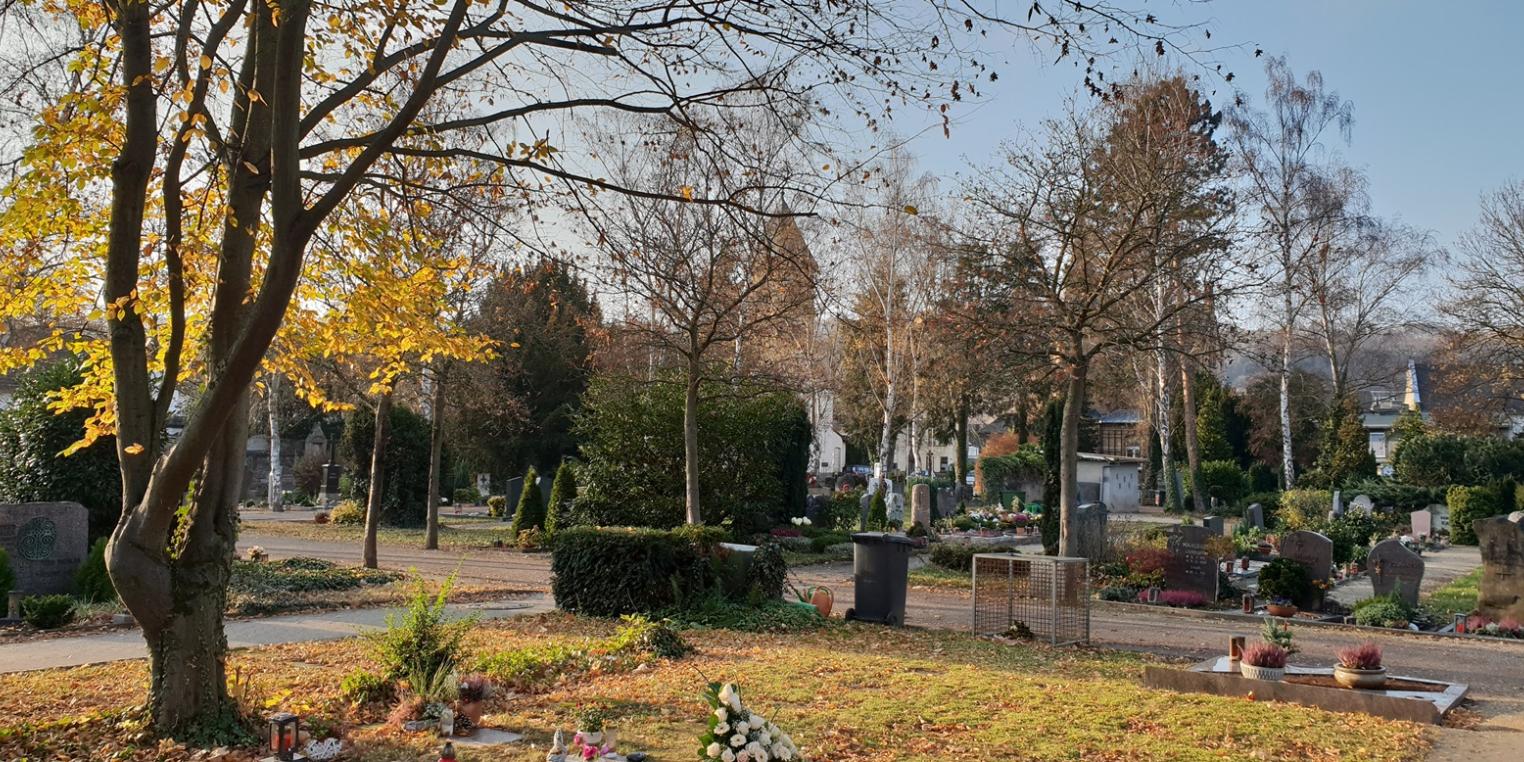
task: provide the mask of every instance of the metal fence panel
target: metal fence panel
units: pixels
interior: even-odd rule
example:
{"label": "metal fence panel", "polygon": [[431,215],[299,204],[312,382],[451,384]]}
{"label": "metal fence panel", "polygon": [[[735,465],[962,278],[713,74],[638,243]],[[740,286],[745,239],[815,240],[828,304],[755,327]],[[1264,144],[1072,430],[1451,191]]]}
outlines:
{"label": "metal fence panel", "polygon": [[974,555],[973,564],[973,631],[977,634],[1003,634],[1018,624],[1026,627],[1035,638],[1056,645],[1089,642],[1089,613],[1088,567],[1086,559],[999,553]]}

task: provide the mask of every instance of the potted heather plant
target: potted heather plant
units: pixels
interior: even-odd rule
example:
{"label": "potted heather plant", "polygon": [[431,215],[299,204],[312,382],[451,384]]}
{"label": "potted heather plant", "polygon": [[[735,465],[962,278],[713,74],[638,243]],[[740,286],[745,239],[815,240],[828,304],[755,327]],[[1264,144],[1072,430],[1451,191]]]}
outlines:
{"label": "potted heather plant", "polygon": [[1342,687],[1354,689],[1378,689],[1384,687],[1386,680],[1386,671],[1382,663],[1382,652],[1379,646],[1371,642],[1366,642],[1337,651],[1338,663],[1334,670],[1334,678]]}
{"label": "potted heather plant", "polygon": [[577,715],[577,732],[574,738],[574,744],[596,747],[603,743],[604,737],[605,725],[608,718],[607,712],[603,707],[591,706],[580,710]]}
{"label": "potted heather plant", "polygon": [[458,709],[461,716],[468,720],[470,727],[479,727],[485,708],[485,703],[491,696],[493,692],[493,685],[485,675],[474,673],[461,678],[458,690]]}
{"label": "potted heather plant", "polygon": [[1288,655],[1286,649],[1276,644],[1265,642],[1259,642],[1244,647],[1240,662],[1240,673],[1245,678],[1270,681],[1281,681],[1284,677]]}

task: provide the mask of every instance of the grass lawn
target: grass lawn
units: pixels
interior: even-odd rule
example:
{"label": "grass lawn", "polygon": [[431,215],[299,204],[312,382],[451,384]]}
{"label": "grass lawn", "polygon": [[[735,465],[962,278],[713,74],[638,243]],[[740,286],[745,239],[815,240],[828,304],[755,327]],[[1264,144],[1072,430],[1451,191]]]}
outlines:
{"label": "grass lawn", "polygon": [[1458,578],[1428,594],[1424,600],[1424,604],[1439,617],[1441,621],[1448,621],[1457,613],[1468,614],[1476,608],[1479,595],[1479,586],[1483,571],[1480,567],[1462,577]]}
{"label": "grass lawn", "polygon": [[908,572],[908,583],[913,587],[922,587],[967,590],[972,588],[972,577],[971,573],[953,570],[930,564]]}
{"label": "grass lawn", "polygon": [[[476,549],[493,547],[494,540],[512,545],[512,536],[508,530],[509,524],[500,519],[487,517],[453,517],[442,514],[439,538],[441,549]],[[280,536],[314,540],[358,542],[363,538],[365,528],[361,525],[318,524],[309,522],[277,521],[256,521],[242,523],[240,531],[247,534]],[[381,527],[378,531],[378,544],[423,547],[425,530],[420,528]]]}
{"label": "grass lawn", "polygon": [[[676,661],[654,660],[643,671],[595,673],[533,695],[498,695],[489,707],[486,725],[527,733],[528,745],[463,753],[462,760],[540,761],[553,728],[569,728],[577,708],[600,704],[609,710],[625,750],[646,749],[656,760],[691,760],[707,709],[698,697],[706,681],[737,681],[749,706],[774,718],[799,743],[806,759],[857,762],[872,760],[1418,760],[1430,745],[1430,731],[1422,726],[1288,705],[1147,690],[1136,679],[1149,656],[1101,650],[1002,645],[959,633],[841,624],[811,632],[761,635],[722,630],[685,631],[698,653]],[[187,759],[183,748],[135,745],[131,706],[141,701],[147,671],[142,661],[0,676],[0,759]],[[386,706],[353,707],[338,696],[338,681],[353,668],[375,667],[363,640],[338,641],[236,651],[229,666],[247,683],[243,703],[262,711],[291,708],[321,728],[338,728],[357,748],[346,760],[415,760],[438,743],[381,726]],[[555,614],[482,624],[471,637],[473,651],[579,643],[613,633],[614,624]],[[234,759],[255,759],[252,750]]]}

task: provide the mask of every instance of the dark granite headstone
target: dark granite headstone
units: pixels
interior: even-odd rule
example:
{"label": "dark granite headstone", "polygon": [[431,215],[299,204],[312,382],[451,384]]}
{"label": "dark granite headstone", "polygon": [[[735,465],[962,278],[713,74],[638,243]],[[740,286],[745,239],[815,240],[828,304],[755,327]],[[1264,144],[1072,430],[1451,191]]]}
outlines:
{"label": "dark granite headstone", "polygon": [[73,586],[73,576],[88,552],[88,514],[84,506],[74,502],[49,502],[41,503],[0,504],[0,547],[7,552],[15,579],[13,590],[30,595],[69,593]]}
{"label": "dark granite headstone", "polygon": [[1090,559],[1093,561],[1102,559],[1106,551],[1106,543],[1108,516],[1108,511],[1104,503],[1088,503],[1076,506],[1071,527],[1073,533],[1072,544],[1073,556]]}
{"label": "dark granite headstone", "polygon": [[518,476],[507,480],[504,496],[506,500],[503,518],[508,521],[516,512],[518,504],[522,495],[524,481],[524,477]]}
{"label": "dark granite headstone", "polygon": [[1169,527],[1167,535],[1167,548],[1171,557],[1164,570],[1166,588],[1174,590],[1188,590],[1201,593],[1209,601],[1215,601],[1219,595],[1217,559],[1211,557],[1207,550],[1207,541],[1221,534],[1203,526],[1180,525]]}
{"label": "dark granite headstone", "polygon": [[1245,518],[1248,526],[1261,529],[1265,528],[1264,510],[1262,505],[1258,503],[1254,503],[1249,506],[1245,513]]}
{"label": "dark granite headstone", "polygon": [[1425,563],[1421,557],[1404,546],[1400,540],[1390,539],[1378,543],[1370,552],[1367,562],[1375,595],[1380,596],[1388,595],[1399,589],[1401,598],[1410,605],[1417,606],[1420,586],[1424,573]]}
{"label": "dark granite headstone", "polygon": [[1524,621],[1524,512],[1515,512],[1505,517],[1501,516],[1473,521],[1483,562],[1483,571],[1478,606],[1482,613],[1496,620],[1507,618]]}
{"label": "dark granite headstone", "polygon": [[957,489],[943,489],[936,490],[934,499],[937,517],[945,517],[953,515],[957,510],[958,500]]}
{"label": "dark granite headstone", "polygon": [[[1327,583],[1331,577],[1333,548],[1332,540],[1319,533],[1305,530],[1297,530],[1289,533],[1282,537],[1280,545],[1280,556],[1292,559],[1306,568],[1310,578],[1315,582]],[[1321,608],[1325,590],[1314,584],[1306,598],[1295,602],[1298,607],[1307,610],[1317,610]]]}
{"label": "dark granite headstone", "polygon": [[1212,532],[1218,535],[1224,534],[1225,525],[1224,518],[1219,516],[1205,516],[1202,521],[1202,526]]}

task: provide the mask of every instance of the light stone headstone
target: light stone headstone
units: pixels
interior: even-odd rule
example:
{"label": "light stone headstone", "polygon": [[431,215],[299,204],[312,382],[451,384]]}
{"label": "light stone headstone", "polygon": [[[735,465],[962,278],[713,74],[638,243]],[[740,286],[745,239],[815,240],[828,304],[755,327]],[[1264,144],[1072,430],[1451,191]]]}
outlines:
{"label": "light stone headstone", "polygon": [[1448,505],[1444,504],[1432,504],[1427,507],[1433,518],[1433,528],[1435,532],[1447,532],[1450,528],[1450,511]]}
{"label": "light stone headstone", "polygon": [[1428,508],[1410,512],[1411,535],[1415,538],[1422,539],[1432,537],[1433,533],[1433,512]]}
{"label": "light stone headstone", "polygon": [[475,476],[475,490],[482,496],[483,502],[491,493],[491,479],[490,474],[480,473]]}
{"label": "light stone headstone", "polygon": [[1380,596],[1390,595],[1394,590],[1398,590],[1401,598],[1411,606],[1417,606],[1421,582],[1424,574],[1425,562],[1419,555],[1410,550],[1398,539],[1388,539],[1379,543],[1370,551],[1367,563],[1375,595]]}
{"label": "light stone headstone", "polygon": [[1480,585],[1478,607],[1483,614],[1495,620],[1511,618],[1524,622],[1524,512],[1515,512],[1507,516],[1500,516],[1474,521],[1473,527],[1477,536],[1483,563],[1483,575]]}
{"label": "light stone headstone", "polygon": [[932,500],[930,484],[917,484],[911,488],[911,526],[918,525],[930,531],[932,523]]}
{"label": "light stone headstone", "polygon": [[1216,601],[1219,593],[1219,579],[1217,561],[1208,554],[1206,545],[1209,539],[1220,534],[1204,526],[1181,525],[1169,527],[1167,531],[1167,547],[1170,558],[1164,569],[1166,589],[1200,592],[1208,601]]}
{"label": "light stone headstone", "polygon": [[39,503],[0,504],[0,546],[8,554],[15,579],[13,591],[33,595],[69,593],[73,586],[73,576],[88,553],[88,512],[81,504],[73,502],[47,502]]}
{"label": "light stone headstone", "polygon": [[1332,518],[1337,518],[1342,516],[1344,512],[1344,507],[1340,490],[1333,490],[1332,495],[1332,503],[1329,515]]}
{"label": "light stone headstone", "polygon": [[892,493],[886,496],[886,517],[888,522],[904,527],[905,511],[905,499],[902,494]]}
{"label": "light stone headstone", "polygon": [[1225,525],[1224,518],[1220,516],[1207,516],[1202,519],[1202,527],[1215,534],[1220,535],[1224,534]]}
{"label": "light stone headstone", "polygon": [[1106,538],[1108,518],[1108,511],[1105,505],[1097,502],[1078,505],[1073,514],[1072,530],[1074,534],[1072,544],[1075,556],[1099,561],[1106,553]]}
{"label": "light stone headstone", "polygon": [[[1280,556],[1292,559],[1307,569],[1309,578],[1316,582],[1328,583],[1332,574],[1333,545],[1331,540],[1322,534],[1306,530],[1298,530],[1289,533],[1282,537],[1280,545]],[[1325,591],[1313,584],[1312,589],[1304,599],[1295,602],[1298,607],[1307,610],[1317,610],[1321,608]]]}
{"label": "light stone headstone", "polygon": [[1250,505],[1246,511],[1246,520],[1251,528],[1265,529],[1264,510],[1262,504],[1255,503]]}
{"label": "light stone headstone", "polygon": [[860,529],[866,530],[869,518],[871,514],[873,497],[875,493],[870,490],[865,492],[859,499],[860,515],[859,525]]}
{"label": "light stone headstone", "polygon": [[1368,516],[1371,515],[1374,509],[1374,501],[1368,496],[1362,494],[1354,498],[1350,503],[1350,509],[1359,511]]}

